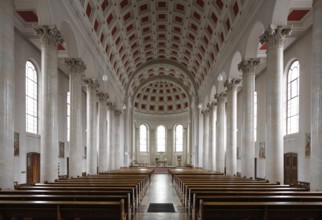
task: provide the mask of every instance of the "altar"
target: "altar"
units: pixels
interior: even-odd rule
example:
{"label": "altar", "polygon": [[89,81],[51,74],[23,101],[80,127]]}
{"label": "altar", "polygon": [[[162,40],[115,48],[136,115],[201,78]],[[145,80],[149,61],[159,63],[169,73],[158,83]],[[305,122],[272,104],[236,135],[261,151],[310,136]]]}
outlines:
{"label": "altar", "polygon": [[165,167],[167,162],[166,160],[156,160],[156,166],[159,167]]}

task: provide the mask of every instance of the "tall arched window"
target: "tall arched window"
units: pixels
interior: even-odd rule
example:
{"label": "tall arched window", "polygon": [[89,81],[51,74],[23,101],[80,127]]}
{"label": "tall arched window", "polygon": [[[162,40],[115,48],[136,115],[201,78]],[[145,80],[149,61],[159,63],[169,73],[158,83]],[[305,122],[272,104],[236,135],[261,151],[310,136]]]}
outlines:
{"label": "tall arched window", "polygon": [[166,135],[165,130],[166,132],[165,126],[161,125],[157,127],[157,152],[165,152]]}
{"label": "tall arched window", "polygon": [[147,126],[142,124],[139,129],[140,129],[139,134],[139,140],[140,152],[147,152],[148,150],[148,143],[147,139],[148,137]]}
{"label": "tall arched window", "polygon": [[66,103],[67,105],[67,141],[70,141],[70,93],[68,90],[67,95],[67,101],[66,99],[67,103]]}
{"label": "tall arched window", "polygon": [[287,76],[287,103],[286,110],[287,108],[286,117],[286,134],[298,133],[299,129],[299,74],[300,70],[299,69],[299,63],[298,61],[294,61],[291,65],[288,71]]}
{"label": "tall arched window", "polygon": [[179,124],[175,128],[175,152],[182,152],[183,150],[183,126]]}
{"label": "tall arched window", "polygon": [[26,130],[27,132],[37,134],[38,132],[38,77],[36,69],[33,63],[27,60],[26,65],[25,73],[26,93],[25,91],[26,97]]}

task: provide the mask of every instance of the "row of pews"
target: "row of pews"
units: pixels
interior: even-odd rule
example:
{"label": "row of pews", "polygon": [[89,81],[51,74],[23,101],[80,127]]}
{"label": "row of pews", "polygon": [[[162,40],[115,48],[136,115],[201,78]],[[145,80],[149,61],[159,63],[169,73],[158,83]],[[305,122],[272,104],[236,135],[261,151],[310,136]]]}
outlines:
{"label": "row of pews", "polygon": [[169,169],[169,174],[173,184],[183,204],[184,204],[191,219],[201,220],[208,219],[273,219],[293,219],[299,220],[308,219],[313,220],[322,219],[322,192],[311,192],[308,188],[271,183],[265,180],[256,180],[235,176],[229,176],[200,169]]}
{"label": "row of pews", "polygon": [[75,178],[55,180],[55,182],[38,183],[31,185],[17,185],[15,190],[4,190],[0,191],[0,220],[8,219],[31,220],[53,219],[57,220],[68,219],[78,220],[97,219],[117,219],[128,220],[132,219],[138,206],[144,195],[150,183],[154,169],[137,169],[123,168],[112,172],[101,173],[100,175],[89,175]]}

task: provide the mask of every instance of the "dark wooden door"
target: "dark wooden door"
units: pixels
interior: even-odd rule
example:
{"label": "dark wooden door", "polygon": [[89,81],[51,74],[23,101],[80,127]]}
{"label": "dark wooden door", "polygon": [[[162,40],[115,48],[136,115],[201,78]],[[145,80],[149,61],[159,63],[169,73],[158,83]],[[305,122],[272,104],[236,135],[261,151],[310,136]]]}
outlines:
{"label": "dark wooden door", "polygon": [[31,152],[29,153],[27,153],[27,184],[32,184],[41,182],[40,181],[40,155],[39,153]]}
{"label": "dark wooden door", "polygon": [[297,174],[298,172],[297,153],[288,153],[284,154],[284,184],[297,184],[298,178]]}

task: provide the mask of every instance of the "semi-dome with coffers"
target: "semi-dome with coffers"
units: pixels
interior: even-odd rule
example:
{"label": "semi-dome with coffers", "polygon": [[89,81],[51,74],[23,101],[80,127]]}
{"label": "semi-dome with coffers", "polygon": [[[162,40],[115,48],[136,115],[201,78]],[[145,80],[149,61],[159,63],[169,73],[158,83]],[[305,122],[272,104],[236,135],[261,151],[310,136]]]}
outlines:
{"label": "semi-dome with coffers", "polygon": [[166,114],[173,113],[178,113],[187,111],[189,106],[188,97],[185,93],[180,87],[173,83],[166,81],[158,81],[153,82],[149,83],[142,87],[136,95],[134,99],[134,106],[135,110],[139,112],[150,113]]}

